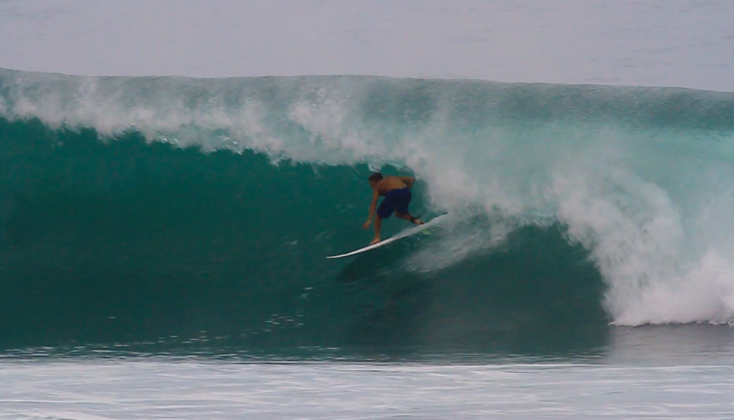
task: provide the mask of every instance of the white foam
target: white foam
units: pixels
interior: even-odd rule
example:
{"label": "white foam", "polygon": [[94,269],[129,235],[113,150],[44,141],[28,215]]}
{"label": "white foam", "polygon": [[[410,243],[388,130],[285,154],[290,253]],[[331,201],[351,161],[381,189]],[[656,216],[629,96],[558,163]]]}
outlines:
{"label": "white foam", "polygon": [[[569,239],[586,246],[609,288],[604,301],[617,325],[677,322],[726,322],[734,316],[734,178],[731,162],[734,152],[731,133],[584,117],[583,111],[564,119],[529,115],[504,118],[503,85],[492,89],[493,97],[475,108],[467,107],[460,91],[439,83],[362,78],[291,78],[198,80],[179,78],[88,78],[1,71],[0,115],[10,119],[37,118],[52,127],[94,127],[102,136],[113,137],[133,128],[151,141],[168,141],[183,146],[200,145],[205,151],[223,148],[263,152],[276,161],[283,159],[319,164],[368,164],[376,168],[389,162],[412,170],[428,184],[428,197],[434,209],[473,216],[479,210],[496,223],[481,231],[457,228],[451,240],[442,242],[441,260],[418,253],[411,262],[419,270],[435,269],[497,246],[512,228],[525,224],[545,225],[554,220],[567,226]],[[548,87],[540,87],[537,93],[548,101]]]}

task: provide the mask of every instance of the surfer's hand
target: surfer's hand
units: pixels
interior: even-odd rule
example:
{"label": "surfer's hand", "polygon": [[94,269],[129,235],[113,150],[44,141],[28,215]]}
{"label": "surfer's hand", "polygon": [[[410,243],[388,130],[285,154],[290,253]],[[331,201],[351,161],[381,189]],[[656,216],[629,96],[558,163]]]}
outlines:
{"label": "surfer's hand", "polygon": [[366,221],[363,225],[363,229],[367,230],[369,227],[371,223],[371,220]]}

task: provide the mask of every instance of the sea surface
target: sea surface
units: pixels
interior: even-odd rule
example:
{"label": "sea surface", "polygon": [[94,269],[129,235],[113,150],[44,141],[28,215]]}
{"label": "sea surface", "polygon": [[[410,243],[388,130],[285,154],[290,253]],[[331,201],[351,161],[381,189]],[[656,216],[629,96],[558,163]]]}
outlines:
{"label": "sea surface", "polygon": [[[734,414],[734,112],[733,6],[727,1],[571,2],[359,2],[180,2],[127,2],[103,9],[98,2],[0,2],[0,218],[0,419],[334,419],[635,418],[732,419]],[[374,170],[417,177],[411,211],[428,220],[446,213],[446,221],[433,229],[355,257],[328,261],[326,257],[366,246],[373,234],[361,229],[372,196],[366,177]],[[410,226],[392,217],[384,222],[384,238]]]}

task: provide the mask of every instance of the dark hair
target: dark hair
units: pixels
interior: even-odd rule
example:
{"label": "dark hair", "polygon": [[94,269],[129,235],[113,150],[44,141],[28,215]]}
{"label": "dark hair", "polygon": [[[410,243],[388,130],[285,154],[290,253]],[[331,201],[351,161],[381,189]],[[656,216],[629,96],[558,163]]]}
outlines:
{"label": "dark hair", "polygon": [[373,172],[368,178],[369,181],[379,181],[383,179],[383,174],[379,172]]}

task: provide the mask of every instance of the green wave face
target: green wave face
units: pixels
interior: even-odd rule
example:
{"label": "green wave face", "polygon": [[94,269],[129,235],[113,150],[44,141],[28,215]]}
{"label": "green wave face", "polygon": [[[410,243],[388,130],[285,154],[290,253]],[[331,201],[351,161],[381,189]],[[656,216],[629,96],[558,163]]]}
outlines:
{"label": "green wave face", "polygon": [[[686,322],[725,322],[731,318],[734,286],[728,263],[730,221],[731,138],[733,103],[731,94],[670,89],[501,84],[475,81],[402,80],[365,77],[259,78],[255,79],[83,78],[2,70],[0,80],[0,347],[10,349],[40,346],[129,349],[153,352],[213,350],[308,356],[315,352],[347,354],[462,353],[523,354],[595,351],[606,343],[609,322],[625,325]],[[366,178],[373,169],[417,176],[412,212],[429,216],[449,212],[453,220],[430,235],[418,235],[354,258],[334,261],[324,257],[366,246],[372,234],[361,230],[371,195]],[[408,226],[392,217],[384,223],[386,237]]]}

